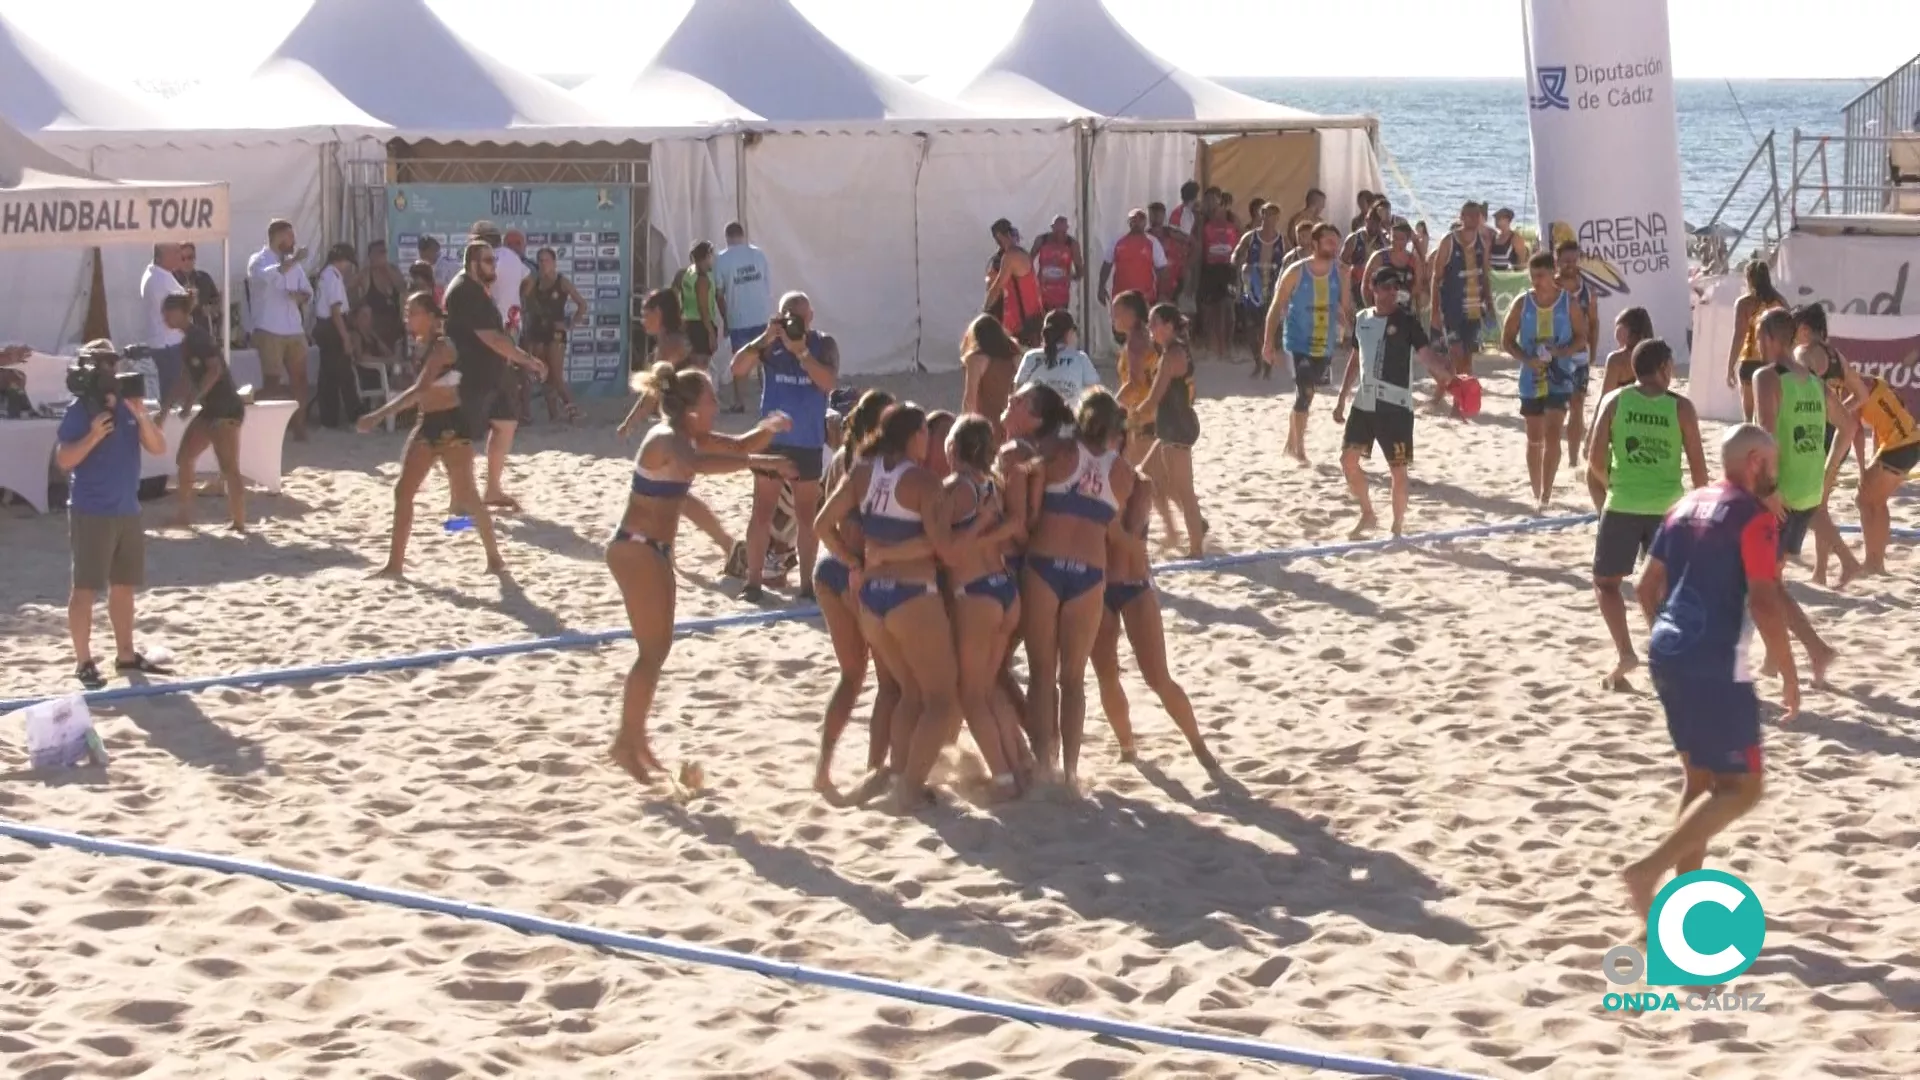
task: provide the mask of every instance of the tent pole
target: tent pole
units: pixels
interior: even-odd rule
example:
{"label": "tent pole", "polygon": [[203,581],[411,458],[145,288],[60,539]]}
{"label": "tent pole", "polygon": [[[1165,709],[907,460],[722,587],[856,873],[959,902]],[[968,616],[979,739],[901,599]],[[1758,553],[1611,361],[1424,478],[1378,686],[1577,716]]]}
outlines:
{"label": "tent pole", "polygon": [[223,363],[231,380],[231,366],[232,354],[231,348],[233,325],[233,308],[231,292],[231,227],[222,239],[222,276],[220,296],[223,307],[220,313],[221,341]]}

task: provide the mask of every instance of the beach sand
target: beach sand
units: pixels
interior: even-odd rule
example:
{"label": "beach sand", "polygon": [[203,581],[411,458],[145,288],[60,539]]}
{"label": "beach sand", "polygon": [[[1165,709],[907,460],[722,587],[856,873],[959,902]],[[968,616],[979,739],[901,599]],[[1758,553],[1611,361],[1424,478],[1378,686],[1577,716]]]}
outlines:
{"label": "beach sand", "polygon": [[[1587,580],[1593,528],[1162,576],[1171,661],[1229,778],[1209,779],[1125,661],[1142,765],[1120,765],[1093,698],[1083,802],[1043,796],[989,810],[957,802],[912,819],[830,807],[807,789],[833,655],[818,622],[729,630],[677,641],[651,727],[662,758],[703,764],[710,790],[686,802],[639,789],[605,759],[632,644],[512,656],[328,681],[137,700],[96,710],[113,764],[48,781],[27,772],[17,725],[3,739],[0,815],[40,825],[227,854],[757,955],[1146,1022],[1504,1077],[1906,1077],[1920,1058],[1920,919],[1914,866],[1920,823],[1920,558],[1896,542],[1890,577],[1836,592],[1794,587],[1843,660],[1792,723],[1768,727],[1768,798],[1715,844],[1708,863],[1750,881],[1770,916],[1766,950],[1737,988],[1765,993],[1765,1013],[1607,1013],[1600,954],[1639,937],[1615,874],[1668,829],[1679,775],[1643,672],[1628,693],[1598,687],[1611,655]],[[642,957],[229,876],[6,842],[0,857],[0,1071],[19,1077],[1037,1077],[1307,1076],[1310,1071],[1166,1049]],[[511,580],[486,577],[475,535],[442,533],[443,482],[423,493],[407,584],[366,578],[383,558],[400,436],[322,434],[290,451],[285,494],[251,499],[254,537],[218,533],[219,499],[200,499],[200,531],[151,530],[140,641],[171,646],[186,676],[410,653],[624,625],[601,555],[631,468],[609,401],[579,430],[543,424],[522,431],[509,484],[527,508],[502,524]],[[1203,368],[1198,483],[1219,551],[1247,552],[1343,539],[1354,515],[1336,469],[1338,433],[1323,402],[1312,419],[1310,469],[1281,457],[1290,392],[1239,367]],[[1418,532],[1531,517],[1511,375],[1492,374],[1480,421],[1420,420],[1410,528]],[[68,690],[65,524],[1,510],[1,697]],[[680,537],[680,618],[742,611],[713,546],[689,528]],[[748,483],[720,476],[697,489],[744,531]],[[957,375],[884,380],[923,402],[953,407]],[[865,698],[836,773],[848,784],[865,753]],[[1588,510],[1584,485],[1562,472],[1560,512]],[[112,648],[102,610],[95,648]]]}

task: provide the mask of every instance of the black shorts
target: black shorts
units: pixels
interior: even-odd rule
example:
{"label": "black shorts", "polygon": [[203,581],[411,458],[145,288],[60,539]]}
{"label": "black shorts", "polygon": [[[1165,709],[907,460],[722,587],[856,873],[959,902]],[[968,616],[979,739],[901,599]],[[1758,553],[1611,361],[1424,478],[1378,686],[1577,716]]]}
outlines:
{"label": "black shorts", "polygon": [[471,443],[473,439],[470,411],[464,408],[456,408],[420,414],[412,433],[412,438],[437,450],[454,445]]}
{"label": "black shorts", "polygon": [[1207,263],[1200,268],[1200,282],[1198,300],[1203,303],[1219,302],[1231,299],[1235,290],[1235,268],[1229,263]]}
{"label": "black shorts", "polygon": [[793,482],[819,482],[824,475],[825,457],[824,449],[820,447],[805,447],[774,445],[767,448],[763,453],[785,458],[795,466],[796,473]]}
{"label": "black shorts", "polygon": [[1343,449],[1359,450],[1362,457],[1371,459],[1373,446],[1378,445],[1390,467],[1409,467],[1413,460],[1414,415],[1412,411],[1392,405],[1376,404],[1373,410],[1353,409],[1349,411],[1344,431]]}
{"label": "black shorts", "polygon": [[1737,369],[1737,377],[1739,382],[1744,385],[1751,385],[1755,374],[1767,364],[1765,360],[1748,360],[1739,362]]}
{"label": "black shorts", "polygon": [[1664,515],[1631,513],[1603,510],[1599,519],[1591,574],[1596,579],[1624,578],[1635,570],[1640,558],[1648,553],[1656,533],[1664,520]]}
{"label": "black shorts", "polygon": [[701,355],[710,356],[714,353],[715,344],[707,326],[702,323],[688,321],[683,327],[688,343],[688,350],[691,355]]}
{"label": "black shorts", "polygon": [[1911,473],[1920,462],[1920,443],[1888,450],[1877,451],[1870,465],[1904,478]]}
{"label": "black shorts", "polygon": [[1157,440],[1165,444],[1178,447],[1191,448],[1197,444],[1200,434],[1200,426],[1198,417],[1190,402],[1172,401],[1163,401],[1153,428]]}
{"label": "black shorts", "polygon": [[1458,316],[1449,314],[1444,317],[1445,324],[1443,328],[1449,345],[1458,347],[1470,354],[1479,352],[1482,321],[1468,318],[1463,314]]}
{"label": "black shorts", "polygon": [[1676,750],[1685,757],[1689,767],[1718,774],[1759,774],[1763,767],[1762,738],[1758,697],[1752,683],[1680,674],[1656,666],[1649,674],[1666,717],[1668,730]]}
{"label": "black shorts", "polygon": [[1591,363],[1581,364],[1572,369],[1571,392],[1571,397],[1578,398],[1583,397],[1589,392],[1591,376]]}
{"label": "black shorts", "polygon": [[196,421],[203,420],[211,423],[224,421],[238,423],[245,419],[245,404],[230,387],[224,395],[218,392],[209,394],[200,404],[199,412],[194,416]]}
{"label": "black shorts", "polygon": [[1562,393],[1550,393],[1544,397],[1529,397],[1521,399],[1519,411],[1521,416],[1526,417],[1540,416],[1550,412],[1558,412],[1563,413],[1567,411],[1570,395]]}
{"label": "black shorts", "polygon": [[1332,357],[1313,357],[1302,354],[1291,353],[1294,376],[1297,386],[1303,388],[1324,388],[1329,386],[1332,363]]}
{"label": "black shorts", "polygon": [[1817,508],[1804,510],[1788,510],[1785,519],[1779,526],[1779,552],[1782,559],[1788,556],[1797,556],[1801,553],[1811,520]]}

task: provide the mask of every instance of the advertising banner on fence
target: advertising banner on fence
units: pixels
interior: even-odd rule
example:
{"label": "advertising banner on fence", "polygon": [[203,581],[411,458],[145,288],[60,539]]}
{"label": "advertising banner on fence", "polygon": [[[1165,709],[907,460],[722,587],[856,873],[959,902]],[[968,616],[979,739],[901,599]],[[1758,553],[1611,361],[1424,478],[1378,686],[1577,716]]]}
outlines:
{"label": "advertising banner on fence", "polygon": [[1583,275],[1595,294],[1603,327],[1628,306],[1646,307],[1658,333],[1673,346],[1678,362],[1685,364],[1690,311],[1667,0],[1527,0],[1525,7],[1533,176],[1543,235],[1555,246],[1566,239],[1578,240],[1583,250]]}
{"label": "advertising banner on fence", "polygon": [[[1893,315],[1920,313],[1920,281],[1914,281],[1915,262],[1920,262],[1920,240],[1913,237],[1831,236],[1794,232],[1781,241],[1775,275],[1777,284],[1793,304],[1820,302],[1836,314]],[[1908,302],[1909,286],[1916,290],[1915,300]]]}
{"label": "advertising banner on fence", "polygon": [[442,284],[458,272],[471,227],[481,220],[494,222],[503,233],[517,229],[526,236],[526,258],[531,269],[543,248],[555,251],[560,273],[568,278],[591,307],[588,320],[569,327],[565,369],[569,384],[593,384],[612,393],[624,386],[628,370],[627,338],[632,244],[628,189],[622,186],[564,185],[406,184],[393,188],[387,216],[391,252],[403,267],[417,260],[421,237],[430,235],[441,244],[436,277]]}
{"label": "advertising banner on fence", "polygon": [[[1863,378],[1878,378],[1887,382],[1914,416],[1920,417],[1920,317],[1906,317],[1834,316],[1830,321],[1830,339]],[[1902,336],[1878,336],[1895,333]]]}

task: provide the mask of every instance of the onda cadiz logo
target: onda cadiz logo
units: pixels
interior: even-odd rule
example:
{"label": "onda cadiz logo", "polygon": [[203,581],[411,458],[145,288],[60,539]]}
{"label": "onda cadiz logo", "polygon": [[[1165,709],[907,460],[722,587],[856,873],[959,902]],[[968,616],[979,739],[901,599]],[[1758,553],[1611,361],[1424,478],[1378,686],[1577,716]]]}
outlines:
{"label": "onda cadiz logo", "polygon": [[1535,110],[1557,109],[1570,110],[1571,104],[1566,92],[1566,86],[1568,70],[1566,66],[1540,66],[1535,69],[1538,93],[1530,95],[1529,102],[1531,108]]}
{"label": "onda cadiz logo", "polygon": [[[1648,915],[1646,956],[1624,944],[1606,952],[1602,970],[1608,980],[1622,987],[1631,986],[1644,974],[1648,987],[1719,986],[1744,973],[1757,959],[1765,938],[1765,917],[1757,894],[1739,878],[1720,871],[1700,870],[1678,876],[1657,893]],[[1606,993],[1602,1006],[1608,1011],[1679,1011],[1683,1006],[1681,997],[1670,991]],[[1729,989],[1685,995],[1684,1008],[1695,1011],[1763,1010],[1764,994],[1739,992]]]}

